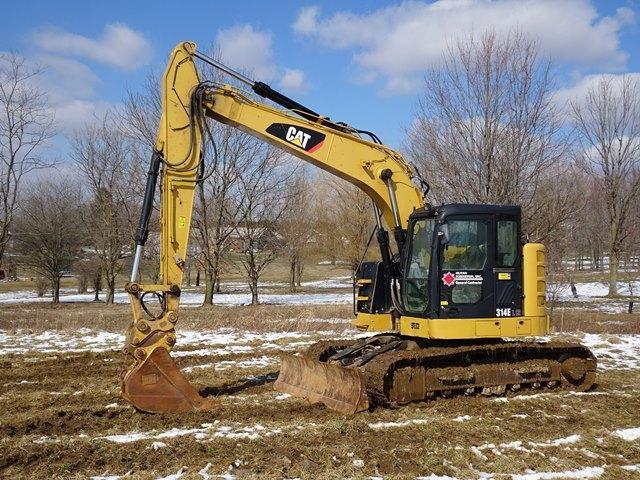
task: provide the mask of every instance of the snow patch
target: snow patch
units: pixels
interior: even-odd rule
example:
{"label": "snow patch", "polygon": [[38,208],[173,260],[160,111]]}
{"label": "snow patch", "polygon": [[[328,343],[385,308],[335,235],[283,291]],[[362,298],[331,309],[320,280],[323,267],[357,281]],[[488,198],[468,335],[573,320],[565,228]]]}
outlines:
{"label": "snow patch", "polygon": [[267,428],[259,423],[252,426],[226,425],[221,425],[217,419],[214,423],[204,423],[198,428],[186,428],[188,429],[174,428],[166,431],[134,432],[97,437],[99,439],[122,444],[136,442],[144,440],[159,440],[187,436],[192,436],[197,440],[204,440],[210,438],[221,438],[244,439],[254,440],[260,437],[266,437],[282,433],[282,428]]}
{"label": "snow patch", "polygon": [[462,415],[464,416],[459,416],[453,419],[453,421],[458,422],[463,422],[472,419],[472,417],[468,415]]}
{"label": "snow patch", "polygon": [[446,475],[441,476],[441,475],[430,474],[429,476],[422,476],[416,477],[416,480],[458,480],[457,478],[448,476]]}
{"label": "snow patch", "polygon": [[369,428],[376,430],[391,428],[399,428],[408,426],[413,425],[418,425],[427,424],[429,420],[421,419],[414,419],[410,420],[394,422],[382,422],[370,423],[368,424]]}
{"label": "snow patch", "polygon": [[237,368],[244,369],[256,367],[264,367],[274,365],[276,365],[279,361],[277,357],[262,356],[239,361],[227,360],[193,366],[184,368],[183,371],[188,373],[198,369],[213,369],[217,371],[226,370],[232,368]]}
{"label": "snow patch", "polygon": [[581,435],[576,434],[566,437],[557,439],[547,442],[543,442],[537,443],[533,442],[529,442],[530,445],[537,447],[541,447],[545,448],[548,447],[552,447],[571,444],[576,443],[581,440]]}
{"label": "snow patch", "polygon": [[525,474],[511,474],[512,480],[543,480],[566,479],[591,479],[600,477],[604,472],[604,467],[586,467],[581,469],[569,471],[557,472],[538,472],[527,470]]}
{"label": "snow patch", "polygon": [[186,474],[188,469],[186,469],[188,468],[183,466],[179,471],[174,474],[169,475],[164,477],[157,477],[156,480],[176,480],[181,478]]}
{"label": "snow patch", "polygon": [[613,435],[627,441],[634,441],[640,438],[640,427],[635,427],[637,428],[620,429],[613,432]]}
{"label": "snow patch", "polygon": [[[350,293],[306,293],[284,294],[260,294],[260,302],[266,304],[340,304],[351,303],[354,295]],[[0,293],[0,303],[12,304],[38,302],[51,302],[51,296],[38,297],[35,291],[14,292]],[[218,293],[213,296],[213,304],[227,306],[239,306],[251,304],[251,293]],[[80,294],[73,294],[61,290],[60,303],[94,302],[94,293]],[[204,300],[204,293],[184,291],[181,295],[181,305],[201,305]],[[129,299],[126,291],[116,292],[114,299],[114,303],[128,303]],[[319,288],[342,288],[337,282],[335,285],[327,285]],[[104,295],[100,296],[104,299]]]}

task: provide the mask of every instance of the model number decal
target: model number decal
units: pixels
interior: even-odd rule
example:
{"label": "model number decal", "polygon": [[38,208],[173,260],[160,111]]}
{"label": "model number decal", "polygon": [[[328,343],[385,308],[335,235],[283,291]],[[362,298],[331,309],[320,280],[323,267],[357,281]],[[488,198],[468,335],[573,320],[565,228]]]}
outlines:
{"label": "model number decal", "polygon": [[512,309],[510,308],[497,308],[496,311],[496,317],[508,317],[512,316]]}

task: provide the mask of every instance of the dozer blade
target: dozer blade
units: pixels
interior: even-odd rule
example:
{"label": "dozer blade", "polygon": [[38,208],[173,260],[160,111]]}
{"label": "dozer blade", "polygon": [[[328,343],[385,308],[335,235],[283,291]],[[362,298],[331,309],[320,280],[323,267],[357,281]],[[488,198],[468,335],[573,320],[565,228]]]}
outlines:
{"label": "dozer blade", "polygon": [[217,404],[212,398],[203,398],[178,369],[168,351],[163,348],[156,348],[145,360],[135,366],[127,372],[123,380],[123,396],[138,410],[151,413],[199,411],[209,411],[215,409]]}
{"label": "dozer blade", "polygon": [[344,414],[353,414],[367,409],[369,405],[364,379],[361,371],[356,368],[349,368],[325,363],[301,356],[282,354],[282,362],[279,375],[274,385],[274,389],[299,397],[307,399],[313,403],[320,402],[332,409]]}

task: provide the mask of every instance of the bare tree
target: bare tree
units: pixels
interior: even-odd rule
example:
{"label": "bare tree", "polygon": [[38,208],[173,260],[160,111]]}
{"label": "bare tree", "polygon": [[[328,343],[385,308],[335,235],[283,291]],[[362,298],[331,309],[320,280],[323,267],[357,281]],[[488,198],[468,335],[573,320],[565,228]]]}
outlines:
{"label": "bare tree", "polygon": [[98,294],[101,289],[101,260],[93,255],[88,257],[81,258],[74,263],[73,270],[76,276],[78,283],[78,293],[82,294],[87,292],[89,285],[94,289],[95,302],[99,299]]}
{"label": "bare tree", "polygon": [[300,172],[290,183],[290,188],[288,204],[280,224],[280,230],[284,246],[284,253],[289,264],[289,292],[296,292],[298,286],[301,286],[301,278],[309,252],[310,243],[315,235],[316,229],[315,220],[312,214],[312,208],[309,181],[304,177],[304,172]]}
{"label": "bare tree", "polygon": [[339,250],[341,259],[347,261],[354,272],[365,254],[376,256],[376,248],[367,250],[367,244],[375,225],[374,212],[371,199],[361,190],[343,180],[331,178],[328,182],[330,187],[329,208],[332,213],[335,231],[339,233]]}
{"label": "bare tree", "polygon": [[106,303],[113,303],[114,299],[116,278],[124,266],[124,259],[129,256],[132,242],[135,219],[137,218],[137,203],[134,198],[135,190],[131,189],[132,179],[138,175],[132,171],[137,169],[139,162],[135,152],[128,141],[114,125],[111,114],[107,113],[103,118],[77,132],[71,141],[73,158],[82,173],[91,195],[89,205],[83,214],[83,223],[87,231],[87,237],[101,263],[101,271],[104,276],[107,287]]}
{"label": "bare tree", "polygon": [[73,263],[77,258],[82,242],[82,230],[78,228],[80,222],[81,196],[77,186],[71,182],[46,180],[36,184],[20,202],[19,214],[15,222],[15,247],[23,264],[49,280],[52,289],[53,303],[59,303],[60,280],[65,272],[69,271]]}
{"label": "bare tree", "polygon": [[277,227],[287,208],[291,177],[295,172],[295,168],[287,168],[282,163],[283,155],[270,145],[262,144],[258,153],[239,178],[239,186],[236,199],[238,203],[238,218],[236,232],[241,244],[241,252],[240,261],[247,277],[247,281],[252,295],[252,305],[259,304],[258,283],[266,267],[274,261],[282,252],[283,244],[277,233]]}
{"label": "bare tree", "polygon": [[223,258],[228,251],[232,234],[236,231],[237,221],[242,216],[240,212],[243,203],[236,198],[243,185],[240,177],[251,171],[250,165],[263,154],[264,146],[259,140],[241,132],[235,128],[219,124],[212,124],[211,128],[217,148],[206,148],[213,158],[207,158],[206,180],[199,184],[194,211],[194,236],[199,252],[198,259],[205,276],[205,293],[204,304],[212,304],[214,292],[219,284],[222,272]]}
{"label": "bare tree", "polygon": [[535,225],[540,215],[540,188],[553,182],[555,177],[547,174],[566,158],[567,142],[562,130],[562,119],[554,105],[550,62],[540,58],[537,44],[518,33],[500,36],[491,31],[477,37],[472,36],[458,41],[448,49],[440,64],[427,73],[418,113],[408,134],[407,147],[410,158],[420,167],[431,184],[434,197],[443,202],[518,204],[523,207],[525,223],[535,231],[543,232],[560,224],[560,220],[544,219],[545,231]]}
{"label": "bare tree", "polygon": [[606,212],[607,226],[607,240],[610,259],[609,280],[609,296],[617,296],[618,269],[624,243],[631,233],[632,221],[631,214],[640,194],[640,92],[638,82],[628,76],[623,76],[619,82],[615,82],[611,77],[602,77],[597,85],[589,89],[585,98],[572,103],[573,115],[582,144],[581,164],[594,181],[595,187],[602,192]]}
{"label": "bare tree", "polygon": [[161,109],[161,97],[160,93],[161,79],[160,75],[153,71],[149,71],[145,78],[141,90],[127,90],[123,109],[119,111],[119,115],[123,134],[127,136],[140,147],[150,152],[155,146],[157,130],[160,123]]}
{"label": "bare tree", "polygon": [[52,165],[42,157],[42,148],[53,135],[53,117],[44,92],[36,86],[35,80],[43,71],[27,63],[24,58],[12,53],[1,53],[0,58],[0,267],[10,238],[11,226],[15,212],[20,189],[26,175],[35,170]]}

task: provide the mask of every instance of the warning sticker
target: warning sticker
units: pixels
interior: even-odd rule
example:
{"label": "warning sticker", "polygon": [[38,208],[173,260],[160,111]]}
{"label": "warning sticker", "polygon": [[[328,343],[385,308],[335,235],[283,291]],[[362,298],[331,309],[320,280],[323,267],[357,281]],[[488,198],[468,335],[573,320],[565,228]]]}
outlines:
{"label": "warning sticker", "polygon": [[498,275],[498,280],[510,280],[511,278],[511,273],[509,272],[499,272]]}

